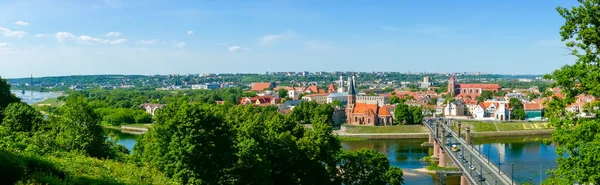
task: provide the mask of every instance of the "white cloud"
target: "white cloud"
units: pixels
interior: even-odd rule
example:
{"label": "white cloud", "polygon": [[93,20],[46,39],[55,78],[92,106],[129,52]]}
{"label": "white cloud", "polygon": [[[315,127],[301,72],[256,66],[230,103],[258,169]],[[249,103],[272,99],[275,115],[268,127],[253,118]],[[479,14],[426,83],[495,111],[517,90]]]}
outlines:
{"label": "white cloud", "polygon": [[76,38],[76,36],[70,33],[66,32],[58,32],[56,35],[56,39],[60,42],[62,42],[66,40],[71,40]]}
{"label": "white cloud", "polygon": [[126,39],[118,39],[116,40],[112,40],[108,43],[113,44],[121,44],[126,42],[128,40]]}
{"label": "white cloud", "polygon": [[117,37],[121,36],[121,33],[119,32],[109,32],[105,35],[108,37]]}
{"label": "white cloud", "polygon": [[260,38],[260,45],[262,46],[279,43],[280,42],[282,41],[290,38],[296,36],[295,32],[287,31],[279,34],[267,35]]}
{"label": "white cloud", "polygon": [[173,42],[173,47],[176,48],[181,48],[185,47],[186,43],[184,42],[175,42],[177,41]]}
{"label": "white cloud", "polygon": [[121,44],[127,41],[127,39],[126,39],[108,40],[96,38],[89,36],[83,35],[79,37],[78,36],[77,41],[78,41],[82,43],[88,43],[93,42],[107,44]]}
{"label": "white cloud", "polygon": [[13,50],[13,48],[11,44],[7,43],[0,43],[0,53],[9,52]]}
{"label": "white cloud", "polygon": [[0,48],[10,48],[13,46],[11,44],[7,43],[0,43]]}
{"label": "white cloud", "polygon": [[194,33],[195,32],[190,30],[186,32],[188,35],[193,35]]}
{"label": "white cloud", "polygon": [[28,22],[22,21],[18,21],[14,23],[16,25],[23,26],[27,26],[30,24]]}
{"label": "white cloud", "polygon": [[37,34],[33,36],[37,38],[45,37],[47,35],[43,34]]}
{"label": "white cloud", "polygon": [[238,52],[249,51],[249,48],[245,48],[240,46],[231,46],[233,47],[229,47],[228,50],[230,52]]}
{"label": "white cloud", "polygon": [[6,37],[16,37],[21,38],[25,36],[26,34],[26,32],[22,31],[13,31],[7,28],[0,27],[0,33],[4,35]]}
{"label": "white cloud", "polygon": [[159,40],[140,40],[136,41],[136,44],[153,44],[157,42]]}

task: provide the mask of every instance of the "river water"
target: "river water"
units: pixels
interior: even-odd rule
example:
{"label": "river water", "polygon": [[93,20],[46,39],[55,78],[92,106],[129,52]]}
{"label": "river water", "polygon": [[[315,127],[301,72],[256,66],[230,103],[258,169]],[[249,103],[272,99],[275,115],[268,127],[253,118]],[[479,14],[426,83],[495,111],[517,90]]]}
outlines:
{"label": "river water", "polygon": [[[556,167],[555,145],[546,145],[542,143],[543,138],[500,138],[498,139],[493,139],[475,140],[475,148],[480,149],[487,155],[488,149],[491,157],[491,161],[497,164],[499,158],[501,169],[507,174],[511,175],[511,163],[514,163],[514,177],[519,183],[528,182],[530,177],[534,184],[539,184],[541,176],[543,181],[547,176],[545,171]],[[421,139],[403,139],[401,140],[377,140],[355,141],[348,141],[342,142],[342,147],[347,150],[355,150],[365,148],[373,149],[386,154],[391,164],[399,167],[404,170],[404,174],[405,184],[410,185],[416,184],[421,185],[434,184],[435,176],[431,174],[415,171],[424,167],[428,164],[419,160],[428,155],[429,147],[424,147],[420,145],[427,140]],[[137,135],[122,133],[117,130],[105,129],[106,134],[118,137],[118,143],[122,144],[131,150],[135,144],[136,139],[142,135]],[[447,178],[447,184],[459,184],[459,178]],[[540,167],[542,172],[540,177]]]}
{"label": "river water", "polygon": [[18,97],[20,98],[25,102],[31,105],[37,102],[43,101],[48,98],[54,98],[60,96],[60,94],[45,92],[29,91],[25,91],[25,93],[24,93],[20,90],[11,90],[11,93],[13,93]]}

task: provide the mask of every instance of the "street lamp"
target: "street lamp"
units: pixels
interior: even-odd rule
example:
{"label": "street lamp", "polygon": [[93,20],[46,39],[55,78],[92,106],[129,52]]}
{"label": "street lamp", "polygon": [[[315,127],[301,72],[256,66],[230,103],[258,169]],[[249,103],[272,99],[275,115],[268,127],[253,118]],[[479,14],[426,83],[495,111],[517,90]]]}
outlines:
{"label": "street lamp", "polygon": [[514,181],[514,163],[511,163],[511,180],[512,178],[511,185],[512,185]]}
{"label": "street lamp", "polygon": [[540,173],[539,177],[540,183],[539,181],[540,185],[542,184],[542,166],[540,166]]}
{"label": "street lamp", "polygon": [[499,153],[498,156],[499,156],[498,163],[498,171],[499,169],[498,173],[500,173],[501,162],[500,159],[501,153]]}

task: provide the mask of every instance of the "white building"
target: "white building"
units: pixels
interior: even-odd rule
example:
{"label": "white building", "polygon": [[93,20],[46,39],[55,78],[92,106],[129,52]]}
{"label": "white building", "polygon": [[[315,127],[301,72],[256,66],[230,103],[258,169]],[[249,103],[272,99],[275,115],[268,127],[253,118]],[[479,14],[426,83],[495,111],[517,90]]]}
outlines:
{"label": "white building", "polygon": [[479,120],[497,120],[499,121],[510,120],[510,112],[508,106],[508,102],[504,101],[486,101],[478,104],[473,113],[473,115],[474,119]]}
{"label": "white building", "polygon": [[463,103],[459,101],[456,101],[452,102],[448,102],[444,108],[444,116],[464,116],[465,109],[464,109],[465,107]]}
{"label": "white building", "polygon": [[145,103],[140,106],[145,109],[147,113],[153,116],[155,115],[156,110],[157,110],[165,106],[164,104],[157,104],[149,103]]}
{"label": "white building", "polygon": [[388,97],[386,96],[368,96],[364,95],[362,96],[356,96],[356,102],[360,103],[371,104],[376,104],[379,106],[383,106],[387,104],[388,102]]}
{"label": "white building", "polygon": [[347,102],[348,98],[348,94],[347,92],[343,92],[339,93],[339,92],[337,93],[332,93],[327,96],[327,103],[331,103],[336,100],[337,100],[341,101],[344,106]]}

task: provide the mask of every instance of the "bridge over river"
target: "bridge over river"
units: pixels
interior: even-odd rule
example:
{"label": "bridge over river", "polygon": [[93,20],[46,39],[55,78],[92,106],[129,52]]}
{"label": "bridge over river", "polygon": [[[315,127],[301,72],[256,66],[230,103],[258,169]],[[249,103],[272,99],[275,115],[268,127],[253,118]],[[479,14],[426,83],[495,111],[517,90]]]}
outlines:
{"label": "bridge over river", "polygon": [[[484,153],[476,148],[471,142],[472,138],[470,128],[466,127],[464,133],[461,133],[461,123],[453,120],[445,119],[429,119],[422,122],[429,131],[429,143],[433,144],[434,150],[433,158],[437,158],[439,161],[438,166],[456,166],[462,172],[461,181],[461,185],[471,184],[470,185],[484,184],[493,185],[497,184],[504,185],[514,185],[518,184],[513,179],[513,174],[506,174],[496,165],[508,165],[497,162],[491,161],[486,157],[491,154],[484,155]],[[451,127],[455,127],[457,131],[452,130]]]}

